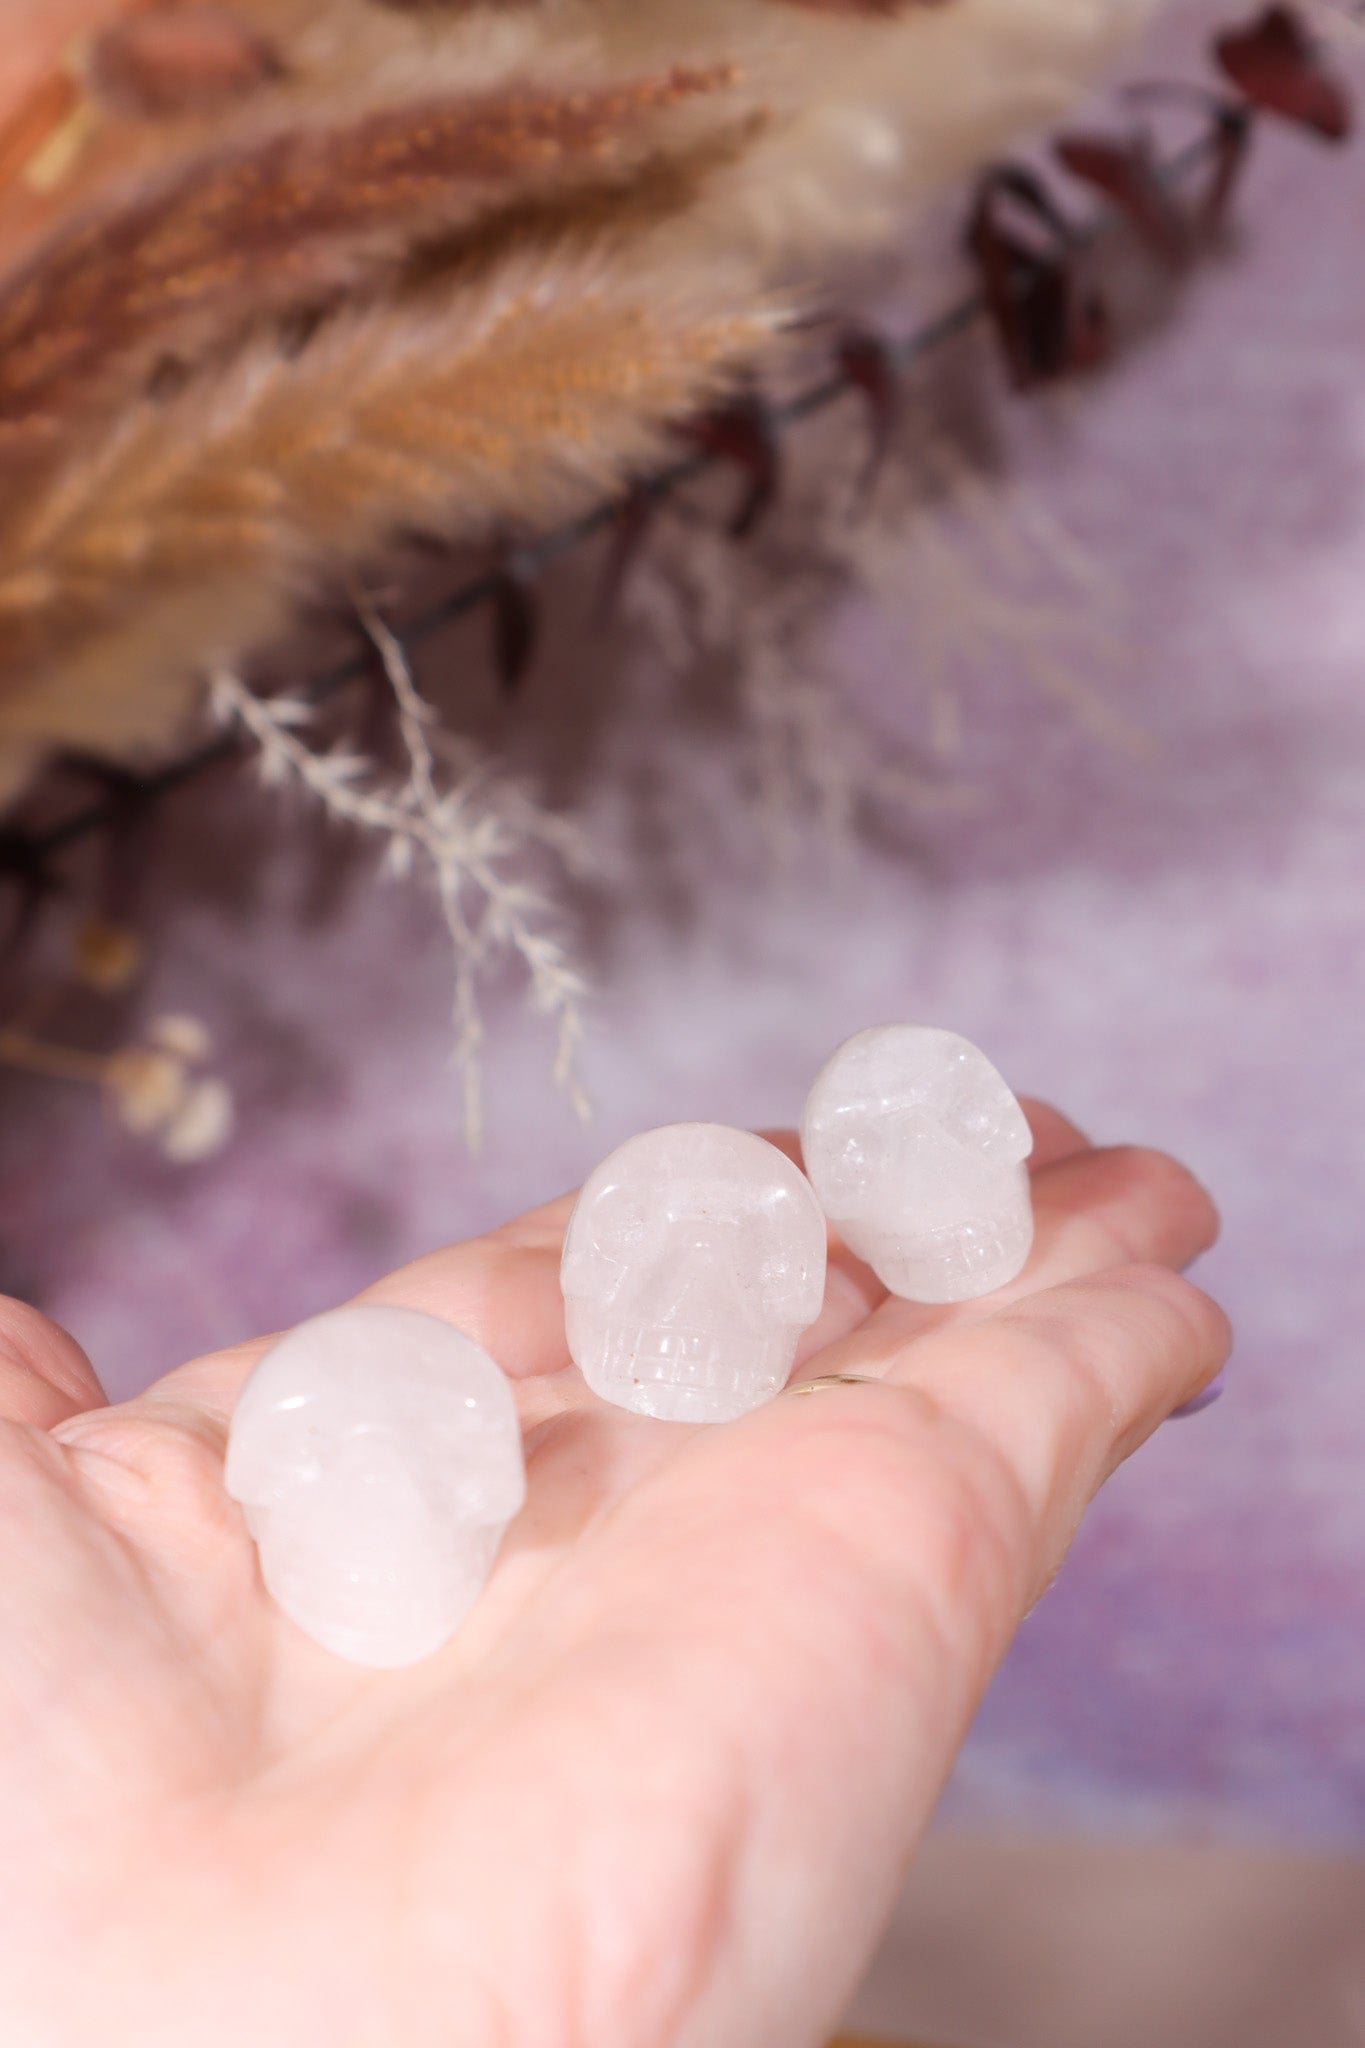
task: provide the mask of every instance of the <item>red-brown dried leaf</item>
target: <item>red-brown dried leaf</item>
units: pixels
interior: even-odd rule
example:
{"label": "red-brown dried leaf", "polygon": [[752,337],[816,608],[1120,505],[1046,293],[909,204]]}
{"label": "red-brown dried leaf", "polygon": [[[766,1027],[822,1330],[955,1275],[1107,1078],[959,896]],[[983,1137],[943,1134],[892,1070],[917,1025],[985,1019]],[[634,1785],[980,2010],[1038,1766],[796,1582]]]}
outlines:
{"label": "red-brown dried leaf", "polygon": [[659,490],[641,484],[630,491],[621,501],[615,512],[597,599],[597,616],[600,623],[609,620],[616,611],[628,576],[654,526],[660,502]]}
{"label": "red-brown dried leaf", "polygon": [[1061,137],[1054,147],[1059,160],[1074,177],[1096,190],[1130,220],[1141,239],[1165,262],[1177,263],[1185,253],[1187,240],[1182,219],[1165,185],[1149,139],[1142,134],[1120,139],[1090,134],[1077,134]]}
{"label": "red-brown dried leaf", "polygon": [[1255,106],[1281,116],[1331,141],[1345,140],[1353,126],[1352,106],[1346,87],[1324,64],[1318,49],[1291,8],[1273,4],[1244,28],[1227,31],[1214,41],[1214,54],[1222,70]]}
{"label": "red-brown dried leaf", "polygon": [[966,244],[976,263],[984,298],[999,337],[1014,384],[1021,390],[1094,365],[1107,351],[1108,329],[1097,294],[1081,295],[1075,279],[1075,251],[1069,224],[1036,175],[1017,166],[1000,166],[984,179],[969,226]]}
{"label": "red-brown dried leaf", "polygon": [[1207,229],[1218,229],[1224,224],[1247,162],[1253,131],[1253,120],[1250,108],[1240,103],[1224,103],[1215,111],[1212,148],[1212,170],[1201,207],[1202,222]]}
{"label": "red-brown dried leaf", "polygon": [[745,482],[741,499],[727,527],[734,538],[749,538],[774,503],[781,479],[781,441],[770,410],[759,394],[748,394],[682,424],[678,430],[682,437],[717,460],[734,465],[743,472]]}
{"label": "red-brown dried leaf", "polygon": [[869,448],[860,488],[864,494],[870,492],[885,461],[900,417],[903,394],[901,373],[893,350],[885,338],[869,329],[852,329],[843,336],[838,345],[837,360],[846,380],[863,398],[868,414]]}
{"label": "red-brown dried leaf", "polygon": [[528,675],[539,642],[540,608],[538,595],[533,578],[519,565],[511,563],[500,569],[491,602],[493,630],[494,674],[500,694],[510,700],[518,695]]}
{"label": "red-brown dried leaf", "polygon": [[966,236],[967,247],[975,262],[982,294],[1007,362],[1012,381],[1021,388],[1033,381],[1035,374],[1021,328],[1018,285],[1026,264],[1031,265],[1034,259],[1000,223],[993,202],[993,189],[988,182],[981,190]]}
{"label": "red-brown dried leaf", "polygon": [[0,827],[0,891],[8,885],[10,901],[7,913],[0,925],[0,957],[12,958],[22,952],[34,931],[39,913],[47,900],[60,891],[60,880],[44,853],[26,833],[13,827]]}
{"label": "red-brown dried leaf", "polygon": [[1068,345],[1069,355],[1067,367],[1071,372],[1082,374],[1098,369],[1111,359],[1113,352],[1113,328],[1107,305],[1101,293],[1093,287],[1084,291],[1073,291],[1069,311]]}
{"label": "red-brown dried leaf", "polygon": [[1032,170],[1022,165],[1003,163],[992,168],[983,180],[981,200],[995,218],[1000,217],[1007,202],[1044,232],[1046,246],[1068,247],[1072,236],[1071,224],[1042,179]]}

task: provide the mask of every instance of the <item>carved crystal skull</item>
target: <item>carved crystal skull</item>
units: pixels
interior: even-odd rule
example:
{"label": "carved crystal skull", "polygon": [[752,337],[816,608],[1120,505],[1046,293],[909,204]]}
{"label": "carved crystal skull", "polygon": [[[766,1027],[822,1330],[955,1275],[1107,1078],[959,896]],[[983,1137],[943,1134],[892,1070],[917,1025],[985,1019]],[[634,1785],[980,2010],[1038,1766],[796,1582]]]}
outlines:
{"label": "carved crystal skull", "polygon": [[1015,1278],[1028,1257],[1034,1228],[1026,1159],[1032,1148],[1032,1134],[1016,1099],[986,1057],[965,1039],[945,1029],[887,1024],[862,1031],[844,1043],[821,1070],[808,1097],[802,1129],[806,1168],[826,1213],[846,1242],[896,1296],[932,1304],[973,1299]]}
{"label": "carved crystal skull", "polygon": [[571,1216],[564,1247],[562,1275],[569,1349],[592,1390],[611,1403],[656,1417],[693,1423],[734,1419],[779,1392],[790,1374],[800,1333],[818,1316],[823,1300],[827,1233],[818,1203],[804,1175],[776,1148],[749,1132],[698,1122],[665,1127],[634,1137],[611,1154],[587,1180]]}
{"label": "carved crystal skull", "polygon": [[399,1307],[355,1304],[304,1323],[283,1337],[259,1362],[242,1392],[230,1427],[226,1488],[244,1507],[268,1592],[304,1633],[339,1656],[371,1667],[394,1667],[420,1661],[447,1641],[479,1595],[507,1526],[525,1499],[525,1473],[518,1418],[510,1386],[495,1363],[469,1337],[437,1318]]}

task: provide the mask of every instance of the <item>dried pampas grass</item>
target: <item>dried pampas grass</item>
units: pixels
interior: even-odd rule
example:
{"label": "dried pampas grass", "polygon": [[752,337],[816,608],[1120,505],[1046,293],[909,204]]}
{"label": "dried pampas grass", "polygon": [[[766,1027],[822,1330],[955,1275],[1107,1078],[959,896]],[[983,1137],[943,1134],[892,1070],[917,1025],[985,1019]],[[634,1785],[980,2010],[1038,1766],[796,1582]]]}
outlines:
{"label": "dried pampas grass", "polygon": [[0,455],[24,452],[123,396],[138,396],[158,364],[192,362],[282,315],[314,315],[396,270],[420,241],[471,227],[485,215],[581,178],[585,165],[596,183],[610,170],[622,181],[658,143],[657,118],[666,110],[728,84],[730,72],[677,70],[579,94],[516,92],[474,98],[428,99],[369,115],[357,123],[283,133],[256,148],[194,162],[131,205],[98,214],[58,240],[0,291]]}
{"label": "dried pampas grass", "polygon": [[0,184],[0,801],[62,746],[125,759],[168,741],[196,703],[208,665],[237,666],[284,627],[298,598],[345,577],[414,525],[454,540],[541,521],[622,480],[657,450],[660,429],[770,349],[784,310],[810,306],[831,263],[894,232],[906,209],[1024,127],[1055,116],[1144,0],[520,0],[411,8],[357,0],[220,0],[168,33],[167,0],[106,0],[78,46],[53,51],[0,111],[6,182]]}
{"label": "dried pampas grass", "polygon": [[[107,720],[99,724],[100,663],[122,634],[145,665],[139,680],[163,709],[180,703],[198,664],[266,640],[286,624],[291,604],[339,566],[365,561],[403,524],[450,532],[499,521],[556,518],[659,452],[655,423],[697,399],[726,367],[761,344],[772,322],[761,306],[734,313],[724,273],[692,279],[642,269],[628,283],[588,253],[541,267],[499,267],[493,278],[398,306],[380,305],[336,321],[311,345],[307,378],[268,346],[250,351],[206,394],[197,386],[168,401],[147,403],[113,430],[98,453],[55,477],[45,492],[0,512],[0,758],[21,759],[56,729],[74,745],[94,728],[111,736],[123,709],[114,677],[106,682]],[[25,684],[37,672],[46,678],[41,702]]]}

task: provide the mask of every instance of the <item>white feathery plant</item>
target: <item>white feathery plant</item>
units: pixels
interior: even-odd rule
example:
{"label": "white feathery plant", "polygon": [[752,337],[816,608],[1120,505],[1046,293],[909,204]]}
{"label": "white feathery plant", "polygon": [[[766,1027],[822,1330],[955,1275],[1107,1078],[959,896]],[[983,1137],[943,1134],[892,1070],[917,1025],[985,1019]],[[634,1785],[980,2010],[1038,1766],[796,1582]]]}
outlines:
{"label": "white feathery plant", "polygon": [[[240,727],[258,748],[261,778],[269,787],[295,783],[317,799],[328,817],[383,841],[385,872],[400,879],[424,867],[433,883],[454,956],[453,1057],[462,1077],[466,1139],[477,1148],[483,1129],[481,1063],[484,1029],[478,999],[480,976],[498,955],[513,955],[525,971],[532,1009],[552,1022],[556,1035],[555,1078],[581,1116],[589,1105],[577,1071],[586,986],[556,932],[547,899],[510,870],[533,840],[552,849],[571,868],[581,864],[582,850],[571,824],[541,814],[516,780],[494,769],[467,741],[443,745],[434,710],[419,693],[403,648],[366,598],[357,599],[357,611],[380,656],[395,702],[407,760],[405,779],[385,781],[364,756],[341,749],[317,750],[305,736],[315,710],[300,697],[259,697],[228,667],[211,676],[211,704],[221,722]],[[443,776],[437,761],[444,754],[457,762],[453,779]]]}

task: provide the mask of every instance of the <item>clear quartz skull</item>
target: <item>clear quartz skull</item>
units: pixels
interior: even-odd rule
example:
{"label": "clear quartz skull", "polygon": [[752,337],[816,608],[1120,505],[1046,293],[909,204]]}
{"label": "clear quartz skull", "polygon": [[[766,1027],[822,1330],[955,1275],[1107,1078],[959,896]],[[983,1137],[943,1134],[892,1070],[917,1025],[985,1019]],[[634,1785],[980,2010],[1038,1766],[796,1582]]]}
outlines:
{"label": "clear quartz skull", "polygon": [[525,1471],[518,1418],[510,1386],[493,1360],[465,1334],[435,1317],[395,1306],[355,1304],[302,1323],[273,1346],[250,1375],[232,1419],[226,1466],[226,1489],[244,1508],[267,1589],[280,1607],[313,1640],[348,1661],[381,1669],[411,1664],[431,1654],[451,1636],[479,1595],[507,1526],[525,1499]]}
{"label": "clear quartz skull", "polygon": [[973,1299],[1013,1280],[1026,1261],[1034,1236],[1027,1162],[1032,1135],[1017,1101],[995,1068],[971,1042],[945,1029],[893,1024],[864,1029],[841,1045],[818,1074],[804,1110],[803,1141],[806,1168],[825,1211],[846,1242],[897,1296],[930,1304]]}
{"label": "clear quartz skull", "polygon": [[609,1155],[586,1181],[573,1211],[565,1239],[562,1275],[569,1349],[592,1390],[615,1405],[667,1420],[707,1423],[731,1420],[777,1394],[790,1374],[800,1333],[817,1318],[823,1301],[827,1232],[815,1195],[803,1174],[777,1148],[747,1131],[694,1122],[638,1134]]}

